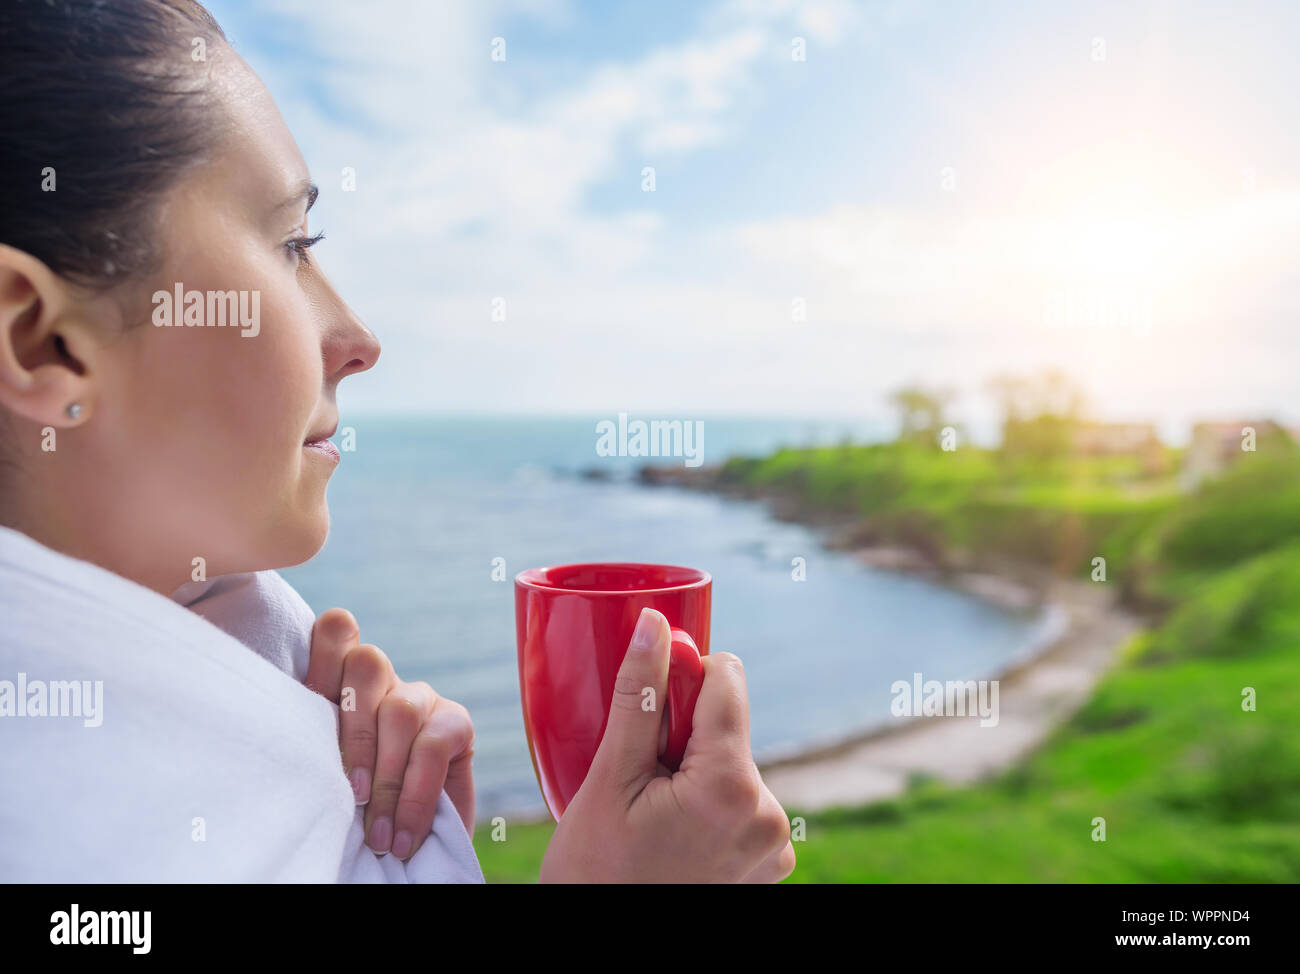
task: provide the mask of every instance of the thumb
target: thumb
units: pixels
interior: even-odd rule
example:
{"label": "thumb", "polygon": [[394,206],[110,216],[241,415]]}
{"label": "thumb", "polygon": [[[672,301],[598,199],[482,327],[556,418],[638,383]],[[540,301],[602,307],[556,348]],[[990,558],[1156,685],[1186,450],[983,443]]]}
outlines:
{"label": "thumb", "polygon": [[359,644],[359,627],[352,613],[340,608],[333,608],[322,614],[313,625],[309,655],[309,665],[304,681],[306,686],[337,704],[341,695],[345,656]]}
{"label": "thumb", "polygon": [[[671,634],[667,619],[655,609],[643,608],[617,676],[606,729],[592,764],[592,773],[605,777],[618,790],[635,793],[656,774],[662,712],[665,705]],[[653,689],[653,696],[646,692],[646,688]]]}

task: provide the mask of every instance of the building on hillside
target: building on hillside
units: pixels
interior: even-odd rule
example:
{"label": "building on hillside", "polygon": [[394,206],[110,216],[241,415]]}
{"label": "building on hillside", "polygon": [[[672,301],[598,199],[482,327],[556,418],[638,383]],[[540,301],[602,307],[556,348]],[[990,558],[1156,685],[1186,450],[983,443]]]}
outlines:
{"label": "building on hillside", "polygon": [[1281,434],[1296,438],[1296,431],[1286,430],[1270,419],[1202,422],[1193,426],[1191,441],[1187,449],[1180,477],[1183,488],[1191,490],[1208,477],[1217,476],[1226,470],[1248,450],[1249,431],[1253,431],[1255,444]]}

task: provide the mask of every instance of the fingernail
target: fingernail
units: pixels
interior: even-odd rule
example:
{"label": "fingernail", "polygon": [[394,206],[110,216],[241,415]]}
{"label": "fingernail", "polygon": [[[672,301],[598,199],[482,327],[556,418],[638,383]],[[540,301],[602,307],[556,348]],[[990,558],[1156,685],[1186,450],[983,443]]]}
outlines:
{"label": "fingernail", "polygon": [[375,852],[385,852],[389,850],[392,834],[392,821],[387,817],[379,817],[372,825],[368,844]]}
{"label": "fingernail", "polygon": [[655,611],[647,607],[642,609],[631,640],[629,650],[635,652],[645,652],[652,648],[655,643],[659,626]]}
{"label": "fingernail", "polygon": [[404,859],[409,855],[412,845],[412,835],[406,830],[402,830],[397,833],[392,845],[392,854],[399,859]]}
{"label": "fingernail", "polygon": [[370,774],[367,768],[357,768],[352,771],[350,778],[356,804],[360,805],[368,803],[370,785]]}

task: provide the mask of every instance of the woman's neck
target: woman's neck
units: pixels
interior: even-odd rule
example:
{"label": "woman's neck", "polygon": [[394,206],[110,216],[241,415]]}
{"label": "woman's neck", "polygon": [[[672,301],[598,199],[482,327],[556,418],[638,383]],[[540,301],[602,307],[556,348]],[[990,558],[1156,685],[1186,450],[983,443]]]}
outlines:
{"label": "woman's neck", "polygon": [[79,517],[54,516],[51,512],[6,504],[0,507],[0,522],[50,549],[91,563],[168,597],[188,580],[183,566],[161,570],[157,557],[150,558],[149,545],[135,532],[90,511],[88,525],[86,511]]}

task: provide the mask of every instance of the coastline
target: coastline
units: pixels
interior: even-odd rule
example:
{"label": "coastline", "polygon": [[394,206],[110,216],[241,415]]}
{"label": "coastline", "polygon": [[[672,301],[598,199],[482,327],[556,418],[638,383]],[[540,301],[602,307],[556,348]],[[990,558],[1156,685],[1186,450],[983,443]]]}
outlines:
{"label": "coastline", "polygon": [[918,775],[955,785],[969,784],[1008,769],[1032,752],[1085,702],[1100,677],[1116,662],[1122,649],[1143,626],[1139,618],[1119,605],[1118,590],[1113,584],[1058,578],[1032,566],[1003,563],[977,571],[952,569],[940,553],[869,543],[857,518],[809,512],[780,494],[729,488],[716,483],[714,467],[690,471],[646,467],[640,481],[651,486],[668,485],[711,492],[764,503],[776,518],[817,528],[827,548],[847,551],[868,567],[918,576],[965,592],[1008,611],[1047,610],[1060,612],[1059,631],[1025,657],[988,678],[999,682],[999,720],[995,726],[981,727],[979,717],[932,716],[896,717],[872,729],[759,762],[759,773],[786,810],[813,812],[840,806],[855,806],[898,797]]}

